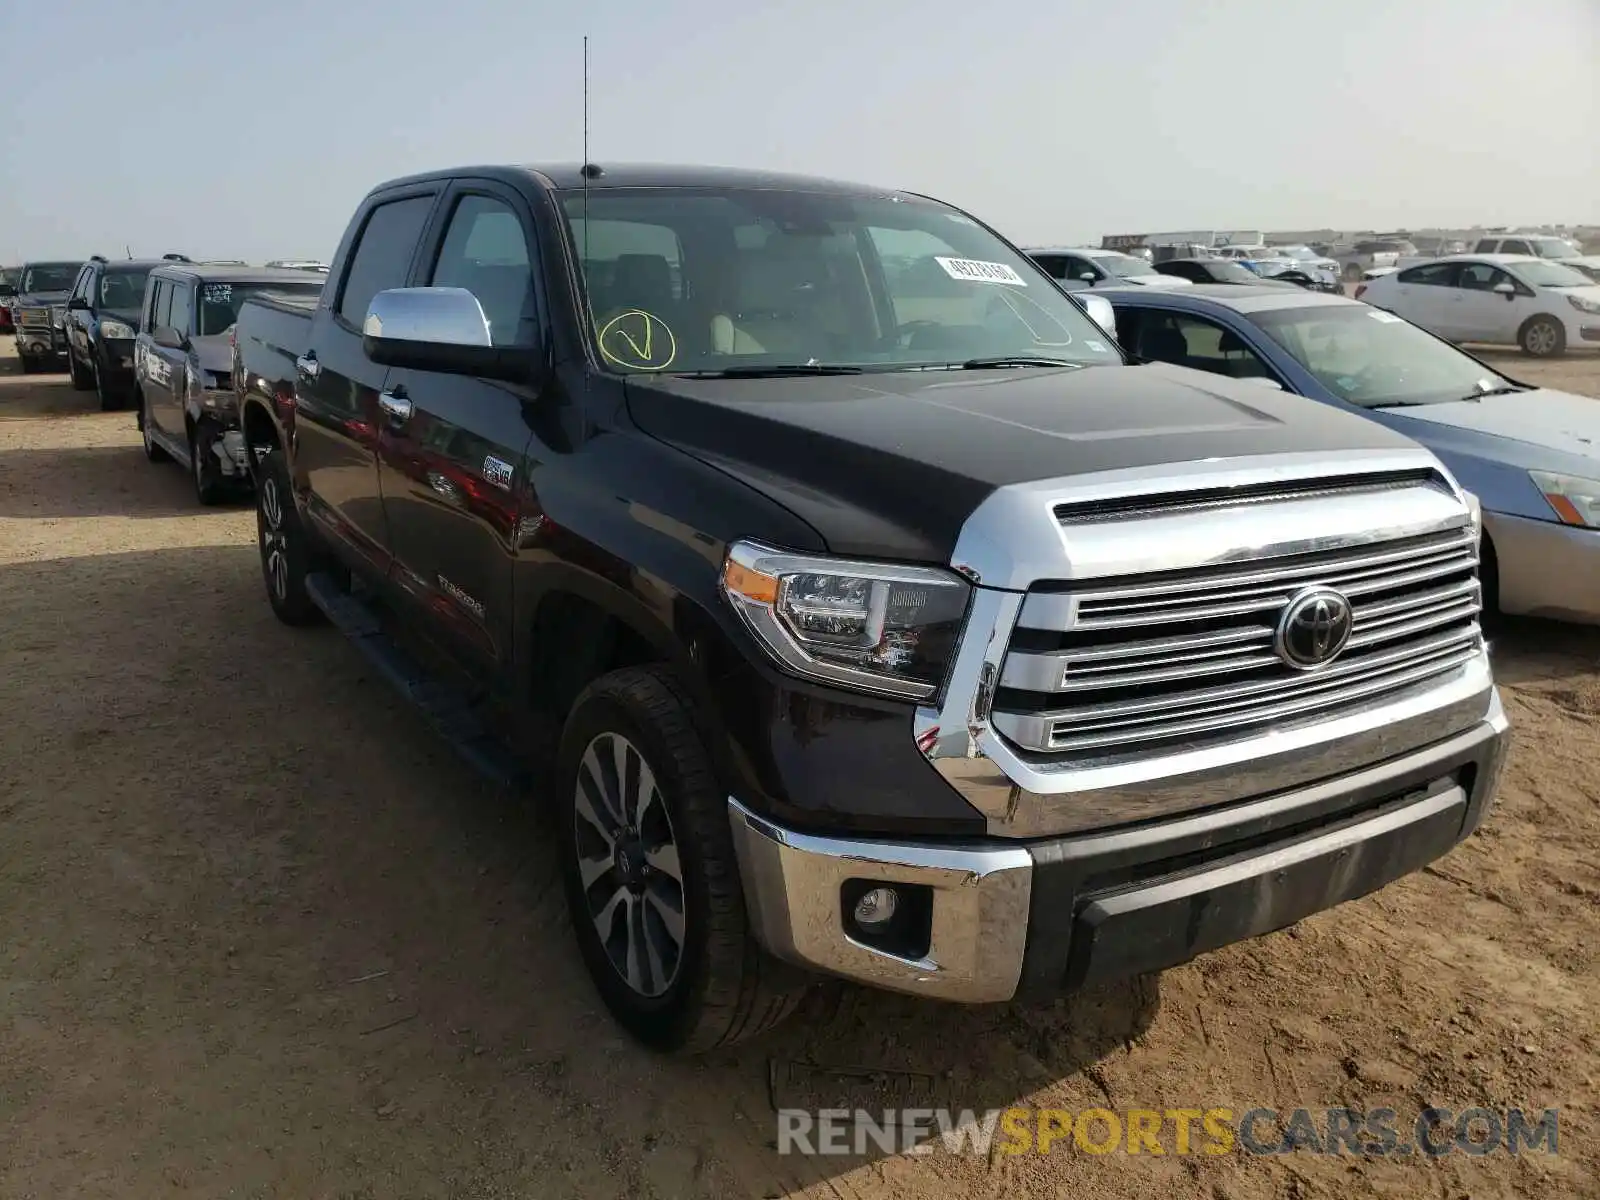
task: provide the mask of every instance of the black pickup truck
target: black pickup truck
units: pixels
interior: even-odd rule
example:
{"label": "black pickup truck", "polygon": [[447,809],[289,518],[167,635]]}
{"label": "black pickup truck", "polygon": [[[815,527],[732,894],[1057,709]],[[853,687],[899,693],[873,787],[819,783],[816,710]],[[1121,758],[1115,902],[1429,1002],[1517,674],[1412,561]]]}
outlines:
{"label": "black pickup truck", "polygon": [[701,1050],[767,1028],[819,974],[965,1003],[1047,994],[1172,965],[1367,892],[1436,858],[1479,826],[1498,780],[1507,728],[1480,630],[1475,507],[1433,456],[1375,424],[1251,383],[1127,360],[1111,337],[1018,250],[972,216],[921,195],[819,180],[710,169],[593,166],[472,168],[395,180],[362,201],[316,301],[250,299],[239,312],[232,374],[257,490],[260,554],[270,604],[291,625],[325,616],[351,637],[473,763],[516,787],[528,778],[519,729],[559,728],[553,801],[575,933],[596,986],[620,1022],[657,1048]]}

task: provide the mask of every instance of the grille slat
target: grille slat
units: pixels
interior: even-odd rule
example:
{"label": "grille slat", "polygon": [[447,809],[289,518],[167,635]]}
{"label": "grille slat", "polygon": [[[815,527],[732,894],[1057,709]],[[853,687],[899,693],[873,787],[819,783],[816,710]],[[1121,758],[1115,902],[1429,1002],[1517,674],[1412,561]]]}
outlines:
{"label": "grille slat", "polygon": [[[1314,553],[1134,580],[1047,586],[1029,594],[1002,669],[992,715],[996,729],[1026,750],[1041,753],[1124,749],[1131,743],[1178,739],[1199,740],[1252,734],[1274,723],[1358,704],[1457,670],[1482,649],[1476,539],[1468,529],[1457,528],[1386,544]],[[1278,614],[1301,589],[1330,586],[1350,599],[1353,617],[1350,641],[1331,663],[1308,671],[1296,670],[1281,659],[1274,644]]]}
{"label": "grille slat", "polygon": [[[1313,711],[1335,709],[1352,702],[1403,689],[1464,665],[1477,653],[1476,646],[1462,646],[1434,658],[1393,669],[1371,677],[1350,681],[1342,688],[1298,695],[1262,706],[1251,713],[1252,725],[1306,715]],[[1153,736],[1172,737],[1235,729],[1240,724],[1240,712],[1225,709],[1155,728],[1124,728],[1116,731],[1082,736],[1052,734],[1050,750],[1060,752],[1075,750],[1104,749],[1147,741]]]}

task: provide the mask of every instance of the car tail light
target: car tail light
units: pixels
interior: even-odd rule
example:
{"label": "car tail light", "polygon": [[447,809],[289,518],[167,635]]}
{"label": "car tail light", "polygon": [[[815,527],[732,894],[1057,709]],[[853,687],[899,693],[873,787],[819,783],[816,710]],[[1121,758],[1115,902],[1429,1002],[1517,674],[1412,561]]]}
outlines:
{"label": "car tail light", "polygon": [[1354,293],[1354,298],[1359,300],[1367,289],[1367,285],[1364,283],[1358,285]]}

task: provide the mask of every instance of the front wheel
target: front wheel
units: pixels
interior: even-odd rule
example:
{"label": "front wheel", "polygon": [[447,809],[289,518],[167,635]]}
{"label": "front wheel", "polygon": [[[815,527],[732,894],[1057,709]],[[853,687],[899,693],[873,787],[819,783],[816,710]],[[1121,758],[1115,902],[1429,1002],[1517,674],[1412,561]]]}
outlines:
{"label": "front wheel", "polygon": [[559,761],[560,855],[575,934],[591,978],[614,1017],[639,1040],[657,1050],[698,1052],[729,1044],[766,1030],[788,1016],[803,995],[807,979],[762,954],[749,932],[725,800],[685,698],[672,676],[659,668],[631,668],[603,676],[579,695],[563,731]]}
{"label": "front wheel", "polygon": [[91,389],[94,385],[92,373],[81,368],[75,354],[70,349],[66,355],[71,388],[76,391],[86,391]]}
{"label": "front wheel", "polygon": [[168,454],[152,438],[150,416],[147,403],[141,391],[140,395],[139,426],[142,436],[143,450],[148,461],[158,463],[168,459]]}
{"label": "front wheel", "polygon": [[[119,398],[110,391],[107,387],[97,358],[92,365],[92,383],[98,402],[100,410],[104,412],[113,411],[121,407]],[[142,415],[140,421],[142,428]]]}
{"label": "front wheel", "polygon": [[1566,350],[1566,331],[1560,321],[1547,315],[1540,315],[1532,318],[1524,324],[1518,335],[1518,343],[1523,352],[1529,356],[1538,358],[1559,356]]}
{"label": "front wheel", "polygon": [[215,506],[223,497],[225,485],[213,463],[203,432],[198,426],[191,430],[189,445],[191,464],[191,474],[198,502],[203,506]]}

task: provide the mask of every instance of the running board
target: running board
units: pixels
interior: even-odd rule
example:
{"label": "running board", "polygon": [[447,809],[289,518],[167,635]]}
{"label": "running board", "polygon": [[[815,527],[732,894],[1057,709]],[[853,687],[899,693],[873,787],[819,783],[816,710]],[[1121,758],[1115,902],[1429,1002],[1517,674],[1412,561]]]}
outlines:
{"label": "running board", "polygon": [[432,676],[427,669],[385,632],[375,612],[323,572],[308,574],[304,583],[310,599],[399,693],[421,711],[427,721],[465,761],[500,786],[521,793],[529,787],[529,774],[481,719],[464,692]]}

